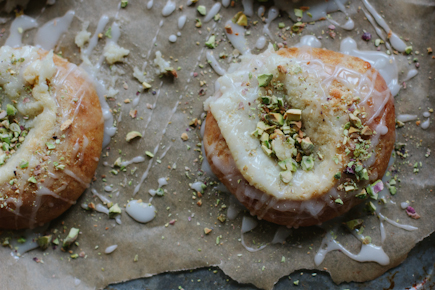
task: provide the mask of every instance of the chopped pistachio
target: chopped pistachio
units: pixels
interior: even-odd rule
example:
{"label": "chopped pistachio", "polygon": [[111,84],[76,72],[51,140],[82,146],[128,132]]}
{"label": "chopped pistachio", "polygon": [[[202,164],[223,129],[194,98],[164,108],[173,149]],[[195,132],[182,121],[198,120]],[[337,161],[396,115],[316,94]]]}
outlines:
{"label": "chopped pistachio", "polygon": [[215,35],[212,35],[205,43],[205,44],[207,47],[212,49],[216,47],[216,39]]}
{"label": "chopped pistachio", "polygon": [[206,9],[207,8],[203,5],[199,5],[197,8],[197,10],[199,13],[200,14],[203,16],[205,16],[207,12]]}
{"label": "chopped pistachio", "polygon": [[9,104],[7,104],[7,106],[6,111],[8,116],[15,116],[17,112],[17,110],[13,105]]}
{"label": "chopped pistachio", "polygon": [[149,151],[145,151],[145,154],[151,158],[155,157],[154,156],[154,154]]}
{"label": "chopped pistachio", "polygon": [[294,14],[295,12],[296,17],[302,18],[303,16],[303,10],[299,9],[294,9]]}
{"label": "chopped pistachio", "polygon": [[278,113],[270,113],[266,115],[266,120],[267,120],[271,123],[275,125],[280,125],[281,127],[284,123],[284,119],[282,115]]}
{"label": "chopped pistachio", "polygon": [[121,209],[117,203],[115,204],[114,205],[110,207],[109,212],[109,218],[114,218],[118,215],[121,214]]}
{"label": "chopped pistachio", "polygon": [[359,229],[363,224],[363,220],[361,219],[356,219],[348,221],[345,223],[347,227],[351,230]]}
{"label": "chopped pistachio", "polygon": [[257,76],[257,79],[259,83],[259,87],[264,87],[268,86],[271,81],[273,77],[273,74],[261,74]]}
{"label": "chopped pistachio", "polygon": [[56,148],[55,145],[49,142],[47,142],[46,145],[49,150],[52,150]]}
{"label": "chopped pistachio", "polygon": [[343,205],[343,203],[342,199],[338,198],[336,200],[335,198],[335,203]]}
{"label": "chopped pistachio", "polygon": [[293,121],[297,121],[301,120],[301,116],[302,112],[300,109],[290,109],[285,112],[284,117],[287,120]]}
{"label": "chopped pistachio", "polygon": [[360,128],[362,125],[361,120],[353,114],[351,112],[349,115],[349,120],[351,124],[358,128]]}
{"label": "chopped pistachio", "polygon": [[280,29],[285,27],[285,23],[281,22],[278,24],[278,26]]}
{"label": "chopped pistachio", "polygon": [[128,0],[121,0],[121,8],[126,8],[128,5]]}
{"label": "chopped pistachio", "polygon": [[75,242],[77,238],[79,233],[79,229],[77,228],[72,227],[68,235],[63,242],[63,243],[62,247],[66,249],[67,248],[68,248]]}
{"label": "chopped pistachio", "polygon": [[370,201],[367,205],[367,210],[370,212],[375,212],[376,210],[376,206]]}
{"label": "chopped pistachio", "polygon": [[52,239],[52,235],[45,235],[47,236],[42,236],[38,237],[37,242],[40,248],[44,250],[48,248],[48,247],[51,243]]}
{"label": "chopped pistachio", "polygon": [[145,82],[142,82],[142,85],[144,89],[150,89],[152,87],[149,83]]}
{"label": "chopped pistachio", "polygon": [[334,177],[336,179],[340,179],[341,177],[341,172],[339,172],[335,174]]}
{"label": "chopped pistachio", "polygon": [[285,171],[283,171],[279,173],[280,178],[282,182],[286,184],[290,183],[293,177],[292,172],[289,170]]}
{"label": "chopped pistachio", "polygon": [[29,178],[28,181],[28,182],[36,184],[37,182],[36,178],[33,176]]}
{"label": "chopped pistachio", "polygon": [[129,132],[126,136],[126,141],[129,142],[133,139],[139,137],[139,138],[143,137],[141,133],[137,131],[133,131]]}
{"label": "chopped pistachio", "polygon": [[305,154],[310,154],[312,153],[314,149],[314,145],[313,144],[310,140],[309,137],[305,137],[307,138],[302,139],[301,146],[304,151]]}
{"label": "chopped pistachio", "polygon": [[411,46],[407,46],[405,49],[405,53],[409,55],[412,51],[413,47]]}
{"label": "chopped pistachio", "polygon": [[314,161],[312,157],[313,156],[303,156],[302,159],[301,165],[303,170],[308,171],[312,169],[313,169],[314,165]]}

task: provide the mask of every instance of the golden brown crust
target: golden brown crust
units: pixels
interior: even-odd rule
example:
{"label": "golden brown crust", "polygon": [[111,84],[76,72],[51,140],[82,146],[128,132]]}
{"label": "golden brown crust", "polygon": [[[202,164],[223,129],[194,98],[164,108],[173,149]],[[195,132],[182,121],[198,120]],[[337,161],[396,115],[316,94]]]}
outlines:
{"label": "golden brown crust", "polygon": [[[283,225],[296,227],[301,226],[308,226],[318,224],[343,214],[362,201],[352,195],[342,197],[343,205],[338,206],[330,199],[331,206],[325,205],[318,214],[313,215],[303,209],[308,207],[305,203],[316,204],[325,204],[325,192],[322,196],[318,196],[307,201],[294,201],[282,199],[278,199],[251,186],[236,167],[233,157],[220,131],[218,123],[209,111],[206,121],[204,139],[204,148],[206,156],[212,170],[219,179],[228,189],[251,213],[271,222]],[[395,140],[395,116],[393,99],[390,92],[384,110],[369,126],[374,131],[382,120],[388,131],[385,135],[380,136],[378,145],[375,150],[377,155],[374,163],[371,167],[376,174],[370,174],[370,182],[380,179],[386,171]],[[374,82],[374,88],[379,92],[389,90],[383,78],[366,62],[358,58],[343,55],[343,54],[321,49],[310,49],[308,57],[314,59],[319,59],[334,69],[338,65],[346,67],[364,74],[367,70],[371,70],[376,78]],[[308,52],[297,48],[287,48],[277,52],[280,56],[289,57],[301,57],[302,53]]]}
{"label": "golden brown crust", "polygon": [[[54,142],[54,138],[60,138],[63,133],[66,138],[52,151],[54,155],[63,157],[62,163],[66,165],[65,170],[55,169],[48,163],[49,159],[34,151],[34,157],[39,158],[41,162],[31,172],[38,181],[37,185],[26,181],[30,172],[19,168],[14,172],[17,180],[15,187],[8,184],[0,185],[0,189],[3,197],[8,197],[0,209],[0,229],[18,229],[38,226],[50,221],[62,214],[78,199],[92,179],[97,166],[102,147],[104,128],[103,118],[98,96],[93,85],[82,70],[54,54],[53,60],[58,70],[52,81],[51,93],[55,95],[58,105],[56,123],[58,136],[50,136]],[[59,130],[67,118],[72,119],[71,125],[63,131]],[[39,54],[42,59],[48,52],[40,50]],[[67,76],[63,82],[59,82],[60,76]],[[23,201],[21,206],[19,200]]]}

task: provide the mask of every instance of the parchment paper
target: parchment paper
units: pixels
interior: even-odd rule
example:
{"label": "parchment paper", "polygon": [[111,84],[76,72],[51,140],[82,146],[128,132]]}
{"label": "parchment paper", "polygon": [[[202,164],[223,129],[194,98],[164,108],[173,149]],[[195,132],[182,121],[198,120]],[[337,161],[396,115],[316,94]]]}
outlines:
{"label": "parchment paper", "polygon": [[[427,148],[434,149],[434,133],[433,116],[428,130],[424,131],[413,122],[397,130],[397,141],[408,143],[409,157],[404,160],[398,158],[393,168],[401,180],[397,193],[383,214],[400,222],[418,227],[418,231],[408,232],[385,223],[387,234],[384,248],[391,261],[388,266],[356,262],[337,251],[329,253],[321,266],[315,266],[314,258],[325,232],[318,227],[301,228],[293,231],[285,244],[269,244],[264,250],[253,253],[247,251],[240,242],[241,213],[235,220],[222,223],[216,218],[227,211],[222,205],[229,206],[229,196],[207,187],[202,198],[202,206],[197,205],[198,197],[194,200],[189,184],[202,177],[198,176],[200,164],[197,144],[201,142],[199,128],[188,127],[192,118],[200,118],[203,111],[203,101],[214,92],[213,85],[217,76],[206,62],[204,44],[209,31],[217,33],[217,40],[221,41],[214,51],[216,57],[221,51],[231,55],[233,49],[223,35],[224,22],[242,9],[238,1],[235,8],[221,9],[222,20],[216,24],[213,20],[199,29],[194,27],[194,18],[203,19],[194,8],[186,7],[185,1],[177,1],[177,6],[184,5],[183,10],[178,9],[170,16],[165,18],[160,14],[166,1],[156,1],[151,11],[146,9],[146,1],[129,1],[127,9],[118,9],[119,1],[73,1],[61,0],[52,6],[44,6],[43,2],[32,1],[24,13],[34,17],[41,24],[72,9],[76,11],[76,16],[67,34],[62,37],[55,50],[76,64],[80,64],[79,51],[74,42],[75,34],[81,30],[81,21],[90,21],[89,31],[93,33],[102,14],[110,16],[112,22],[117,12],[122,32],[119,44],[131,51],[124,63],[115,64],[116,73],[105,63],[102,68],[108,86],[113,85],[119,92],[114,100],[108,100],[111,108],[116,109],[115,120],[119,120],[117,133],[103,153],[92,188],[105,195],[103,187],[111,184],[120,196],[112,195],[111,200],[123,207],[133,196],[133,189],[151,161],[150,172],[135,199],[149,200],[148,190],[158,188],[157,178],[169,177],[165,195],[154,199],[152,203],[157,209],[157,217],[148,224],[136,223],[123,210],[121,226],[104,214],[82,210],[80,203],[101,203],[88,189],[72,209],[50,224],[48,231],[63,239],[71,227],[80,227],[79,246],[72,246],[72,253],[84,252],[86,257],[73,259],[58,247],[28,252],[18,259],[12,258],[10,248],[0,248],[0,280],[4,289],[81,289],[102,288],[111,283],[173,271],[216,265],[238,282],[251,283],[261,288],[270,289],[279,278],[299,269],[316,269],[328,271],[335,282],[371,280],[402,262],[415,244],[435,230],[434,168],[435,164],[433,154],[426,158]],[[433,74],[435,60],[426,51],[427,46],[435,49],[435,7],[431,1],[372,1],[396,34],[410,39],[408,43],[421,55],[396,55],[402,80],[408,70],[414,67],[413,58],[417,57],[420,64],[419,75],[407,83],[396,98],[396,114],[406,113],[415,114],[423,121],[422,112],[435,107]],[[307,27],[301,35],[313,33],[323,36],[322,46],[337,51],[342,37],[351,36],[357,41],[359,49],[376,50],[374,43],[361,41],[363,30],[370,32],[375,40],[377,34],[358,8],[363,3],[354,0],[347,9],[356,24],[356,29],[350,32],[337,28],[335,39],[327,38],[329,21],[321,21]],[[147,77],[153,87],[148,91],[141,90],[136,120],[128,116],[133,103],[124,103],[125,99],[133,100],[141,85],[131,76],[134,65],[140,68],[147,61]],[[148,156],[145,162],[128,166],[126,171],[114,176],[103,163],[113,164],[118,157],[127,160],[153,150],[160,141],[160,148],[152,162]],[[270,243],[277,226],[266,222],[260,222],[260,226],[251,233],[245,234],[246,245],[253,246]],[[177,79],[157,77],[151,62],[158,49],[175,69],[180,67]],[[379,221],[373,216],[366,219],[366,235],[369,231],[374,244],[380,245]],[[354,253],[358,253],[361,243],[344,230],[336,238]],[[167,38],[178,31],[176,19],[183,14],[187,15],[188,20],[176,43],[170,43]],[[251,32],[247,38],[252,48],[264,25],[258,17],[254,17],[260,23],[247,29]],[[407,199],[421,216],[419,220],[410,219],[399,205]],[[130,143],[125,142],[126,133],[133,130],[143,131],[149,117],[150,121],[143,138]],[[278,22],[285,22],[288,27],[292,21],[284,14],[270,25],[275,41],[282,42],[277,35]],[[102,52],[105,40],[101,39],[91,60],[96,63]],[[348,219],[367,215],[358,207],[346,215]],[[104,254],[104,248],[115,244],[119,246],[111,255]],[[35,30],[25,33],[24,42],[31,44]],[[423,162],[418,174],[412,173],[415,162]],[[164,22],[157,36],[156,46],[152,42],[162,18]],[[344,21],[343,13],[333,13],[333,18],[340,22]],[[289,46],[298,42],[301,36],[286,39]],[[10,21],[1,27],[6,28],[1,41],[6,40]],[[200,74],[187,85],[187,80],[193,71]],[[216,2],[200,0],[208,9]],[[184,131],[190,139],[185,142],[179,138]],[[214,230],[208,235],[203,234],[205,226]],[[171,112],[179,100],[178,108],[170,120]],[[146,103],[157,105],[153,110],[147,109]],[[163,136],[162,132],[167,122],[171,122]],[[225,59],[221,64],[226,69],[229,65]],[[166,156],[157,161],[169,146]],[[200,81],[207,81],[205,86],[199,87]],[[44,261],[40,263],[33,261],[35,257]],[[130,171],[136,167],[136,171],[133,176]],[[215,244],[220,235],[220,245]],[[203,88],[205,95],[198,94]],[[103,174],[108,182],[103,182]],[[138,262],[133,261],[138,254]]]}

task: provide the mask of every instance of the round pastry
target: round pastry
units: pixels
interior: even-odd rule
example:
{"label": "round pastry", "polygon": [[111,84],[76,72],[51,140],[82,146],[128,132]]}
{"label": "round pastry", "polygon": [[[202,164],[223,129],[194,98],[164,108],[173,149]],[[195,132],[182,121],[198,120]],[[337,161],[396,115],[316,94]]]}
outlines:
{"label": "round pastry", "polygon": [[219,79],[217,93],[205,102],[205,107],[209,112],[206,119],[204,138],[205,153],[212,170],[233,195],[254,215],[271,222],[292,227],[316,225],[343,214],[366,198],[377,199],[377,192],[382,185],[373,185],[385,174],[395,141],[395,118],[393,98],[382,76],[366,62],[358,58],[323,49],[303,47],[282,49],[276,52],[271,48],[259,55],[247,55],[242,57],[242,63],[231,66],[228,73]]}
{"label": "round pastry", "polygon": [[104,131],[103,118],[98,96],[86,73],[75,65],[54,54],[35,47],[27,46],[15,49],[4,45],[0,50],[0,224],[1,229],[18,229],[39,226],[57,217],[69,208],[88,186],[95,172],[101,151]]}

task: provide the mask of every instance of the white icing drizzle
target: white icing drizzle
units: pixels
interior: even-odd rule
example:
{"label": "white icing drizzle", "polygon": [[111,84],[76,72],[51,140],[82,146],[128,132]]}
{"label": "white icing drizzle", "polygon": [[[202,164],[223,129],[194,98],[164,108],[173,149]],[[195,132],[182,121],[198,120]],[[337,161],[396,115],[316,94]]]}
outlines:
{"label": "white icing drizzle", "polygon": [[131,217],[136,221],[141,223],[145,223],[149,222],[154,219],[156,214],[156,210],[154,206],[150,204],[142,202],[140,202],[137,200],[131,200],[127,205],[126,210],[127,214]]}
{"label": "white icing drizzle", "polygon": [[[239,213],[245,209],[243,206],[237,199],[234,195],[230,194],[229,202],[230,204],[227,211],[227,217],[229,220],[233,220],[237,217]],[[221,183],[219,184],[223,186],[224,187],[226,187],[221,184]],[[226,192],[228,191],[227,189]]]}
{"label": "white icing drizzle", "polygon": [[242,0],[242,4],[244,8],[244,14],[250,17],[252,17],[254,14],[253,4],[253,0]]}
{"label": "white icing drizzle", "polygon": [[336,21],[330,18],[327,18],[329,22],[330,22],[333,24],[346,30],[350,30],[354,29],[354,22],[349,15],[346,10],[344,4],[339,1],[340,0],[335,0],[335,2],[337,5],[339,10],[343,12],[346,16],[347,20],[343,25],[340,24]]}
{"label": "white icing drizzle", "polygon": [[242,244],[245,248],[247,250],[250,252],[256,252],[261,250],[265,248],[268,245],[264,245],[260,247],[256,248],[250,247],[245,244],[244,237],[244,233],[248,232],[254,229],[258,224],[258,223],[254,218],[250,217],[244,216],[242,222],[241,234],[241,238]]}
{"label": "white icing drizzle", "polygon": [[72,171],[68,169],[64,169],[64,173],[76,180],[76,181],[86,188],[90,187],[89,186],[89,183],[88,183],[84,181],[73,172]]}
{"label": "white icing drizzle", "polygon": [[412,70],[409,70],[405,78],[404,80],[403,78],[403,82],[405,82],[413,78],[418,74],[418,70],[414,69],[410,69]]}
{"label": "white icing drizzle", "polygon": [[207,51],[206,53],[206,57],[208,62],[217,74],[221,76],[225,74],[226,73],[225,69],[222,68],[214,56],[212,51]]}
{"label": "white icing drizzle", "polygon": [[245,37],[244,36],[245,31],[243,27],[233,23],[231,20],[230,20],[225,23],[225,26],[231,26],[232,30],[232,32],[230,35],[226,30],[226,35],[233,46],[243,54],[248,53],[250,50]]}
{"label": "white icing drizzle", "polygon": [[158,179],[158,183],[159,187],[160,188],[168,184],[167,179],[166,177],[162,177]]}
{"label": "white icing drizzle", "polygon": [[118,246],[119,245],[112,245],[108,247],[105,249],[105,254],[110,254],[116,250]]}
{"label": "white icing drizzle", "polygon": [[423,112],[423,117],[427,117],[426,118],[430,117],[430,113],[428,111],[424,111],[426,112]]}
{"label": "white icing drizzle", "polygon": [[53,49],[64,32],[65,33],[67,31],[73,19],[75,12],[70,9],[64,16],[56,18],[46,23],[38,29],[34,40],[35,46],[40,47],[46,50],[50,50]]}
{"label": "white icing drizzle", "polygon": [[389,56],[383,52],[377,51],[361,51],[357,49],[357,44],[352,38],[348,37],[343,39],[340,46],[340,52],[354,56],[358,57],[370,63],[373,68],[377,69],[386,82],[393,96],[397,95],[400,89],[400,85],[398,83],[398,70],[397,65],[393,56]]}
{"label": "white icing drizzle", "polygon": [[220,11],[221,7],[222,6],[220,2],[216,2],[208,12],[206,16],[204,17],[203,21],[206,23],[213,19],[214,16]]}
{"label": "white icing drizzle", "polygon": [[289,237],[291,235],[292,231],[292,229],[290,229],[284,226],[280,226],[275,233],[274,237],[271,243],[273,244],[277,244],[280,243],[280,244],[284,243],[288,236]]}
{"label": "white icing drizzle", "polygon": [[174,1],[168,0],[166,4],[163,8],[162,13],[162,15],[166,17],[170,15],[175,11],[176,7],[176,3]]}
{"label": "white icing drizzle", "polygon": [[102,205],[102,204],[98,204],[95,206],[95,210],[99,212],[104,213],[108,215],[109,213],[109,209],[105,206]]}
{"label": "white icing drizzle", "polygon": [[145,157],[141,156],[137,156],[135,157],[130,160],[122,162],[121,165],[123,167],[125,167],[134,163],[140,163],[145,161]]}
{"label": "white icing drizzle", "polygon": [[299,47],[308,46],[316,48],[320,48],[321,46],[321,42],[313,35],[306,35],[301,37],[300,42],[293,46],[295,47]]}
{"label": "white icing drizzle", "polygon": [[401,114],[396,117],[397,120],[403,122],[407,122],[412,121],[417,119],[418,117],[417,115],[407,114]]}
{"label": "white icing drizzle", "polygon": [[266,46],[267,42],[266,38],[264,36],[260,36],[257,40],[255,46],[258,49],[262,49]]}
{"label": "white icing drizzle", "polygon": [[407,202],[401,202],[400,206],[401,206],[402,209],[406,209],[410,204]]}
{"label": "white icing drizzle", "polygon": [[102,15],[104,16],[101,16],[98,22],[95,32],[89,41],[88,46],[85,48],[81,50],[81,57],[83,61],[85,61],[84,57],[89,57],[92,52],[96,46],[98,42],[98,35],[103,32],[103,31],[105,27],[109,21],[109,17],[106,15]]}
{"label": "white icing drizzle", "polygon": [[429,127],[430,123],[430,119],[429,118],[427,119],[421,123],[420,127],[425,130],[426,129]]}
{"label": "white icing drizzle", "polygon": [[273,6],[270,9],[269,7],[268,15],[265,21],[265,24],[263,28],[263,33],[267,33],[273,40],[273,36],[271,32],[270,31],[269,27],[272,21],[277,18],[279,14],[279,10],[277,7]]}
{"label": "white icing drizzle", "polygon": [[96,191],[95,189],[91,189],[91,192],[96,196],[105,204],[110,204],[111,202],[110,200],[101,194]]}
{"label": "white icing drizzle", "polygon": [[153,6],[154,3],[153,0],[149,0],[147,4],[147,9],[150,10]]}
{"label": "white icing drizzle", "polygon": [[392,32],[390,28],[386,22],[383,18],[367,0],[362,0],[363,3],[366,8],[372,15],[378,24],[384,29],[386,33],[391,33],[391,35],[389,38],[390,44],[391,42],[392,47],[401,52],[405,51],[405,50],[407,46],[405,42],[401,40],[399,36],[393,32]]}
{"label": "white icing drizzle", "polygon": [[262,18],[263,17],[266,10],[265,6],[264,5],[260,5],[257,12],[258,17]]}
{"label": "white icing drizzle", "polygon": [[178,29],[181,29],[179,30],[183,29],[183,28],[185,25],[187,19],[186,15],[181,15],[178,19]]}
{"label": "white icing drizzle", "polygon": [[173,43],[175,43],[177,40],[177,36],[173,34],[169,36],[168,40]]}
{"label": "white icing drizzle", "polygon": [[402,230],[413,231],[418,230],[418,228],[410,225],[406,225],[395,222],[395,221],[388,218],[383,215],[379,212],[377,214],[380,220],[386,221],[392,225],[399,228],[404,229]]}
{"label": "white icing drizzle", "polygon": [[228,7],[230,4],[231,0],[222,0],[222,4],[224,7]]}
{"label": "white icing drizzle", "polygon": [[23,45],[22,42],[22,38],[24,31],[34,28],[38,26],[36,20],[26,15],[21,15],[13,20],[10,27],[10,34],[5,43],[5,45],[13,47],[19,47]]}
{"label": "white icing drizzle", "polygon": [[203,182],[199,181],[196,182],[191,184],[189,184],[190,188],[196,191],[197,192],[203,192],[204,188],[202,188],[206,185]]}

